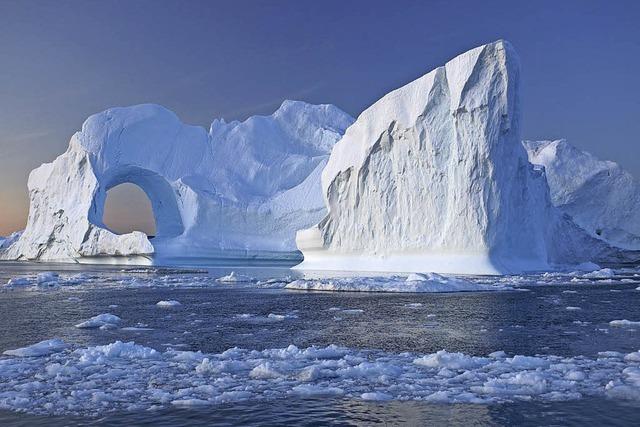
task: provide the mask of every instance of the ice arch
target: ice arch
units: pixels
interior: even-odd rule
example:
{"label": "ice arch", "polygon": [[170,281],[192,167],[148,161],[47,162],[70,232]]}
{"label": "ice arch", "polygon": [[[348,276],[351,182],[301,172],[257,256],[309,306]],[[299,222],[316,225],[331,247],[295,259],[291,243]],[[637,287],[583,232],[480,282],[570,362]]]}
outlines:
{"label": "ice arch", "polygon": [[[106,256],[153,255],[156,261],[175,257],[299,257],[294,241],[295,231],[318,222],[325,213],[320,186],[320,173],[334,144],[354,119],[332,105],[313,105],[296,101],[286,101],[271,116],[253,116],[243,122],[215,120],[208,133],[203,127],[184,125],[174,113],[158,105],[148,104],[109,109],[89,117],[71,139],[67,151],[51,163],[44,164],[31,172],[28,182],[30,202],[30,211],[26,229],[20,239],[0,254],[3,259],[74,260],[86,257]],[[107,190],[123,183],[132,183],[141,188],[149,197],[156,222],[156,236],[152,244],[144,233],[136,231],[118,235],[104,226],[103,217]]]}
{"label": "ice arch", "polygon": [[168,181],[155,172],[134,166],[120,167],[115,171],[111,175],[99,189],[95,195],[89,218],[91,222],[102,227],[107,228],[104,223],[104,210],[108,191],[117,186],[128,183],[136,185],[146,194],[150,201],[156,229],[155,238],[167,238],[179,236],[184,232],[184,227],[174,191]]}

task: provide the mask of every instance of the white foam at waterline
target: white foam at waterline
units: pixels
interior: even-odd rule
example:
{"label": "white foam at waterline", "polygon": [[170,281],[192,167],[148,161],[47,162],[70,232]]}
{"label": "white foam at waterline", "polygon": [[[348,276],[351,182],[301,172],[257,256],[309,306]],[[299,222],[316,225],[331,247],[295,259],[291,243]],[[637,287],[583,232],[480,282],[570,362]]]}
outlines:
{"label": "white foam at waterline", "polygon": [[425,355],[352,349],[334,346],[301,349],[295,346],[258,351],[234,348],[219,354],[209,354],[171,349],[162,352],[130,342],[117,342],[108,345],[64,350],[38,358],[28,357],[0,359],[0,408],[44,414],[99,414],[111,411],[141,410],[175,404],[186,405],[215,404],[251,399],[266,399],[319,396],[372,400],[405,399],[457,403],[493,404],[515,400],[553,401],[578,399],[584,396],[606,396],[617,399],[640,399],[640,352],[629,353],[603,352],[595,359],[579,356],[569,358],[549,355],[508,357],[504,352],[495,352],[485,357],[442,351]]}

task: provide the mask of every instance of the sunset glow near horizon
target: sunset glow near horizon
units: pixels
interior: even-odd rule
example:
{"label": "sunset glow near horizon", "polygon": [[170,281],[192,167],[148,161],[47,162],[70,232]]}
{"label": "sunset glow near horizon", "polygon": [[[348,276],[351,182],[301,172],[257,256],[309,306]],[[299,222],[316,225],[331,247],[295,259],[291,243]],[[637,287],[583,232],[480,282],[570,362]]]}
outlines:
{"label": "sunset glow near horizon", "polygon": [[[32,169],[64,152],[72,135],[87,117],[106,108],[150,102],[167,106],[186,123],[208,126],[214,118],[243,119],[253,114],[271,114],[284,99],[298,99],[313,103],[331,103],[355,116],[385,93],[424,74],[465,50],[498,39],[507,39],[516,47],[522,61],[523,139],[565,139],[603,159],[612,159],[640,178],[640,149],[635,139],[640,132],[640,84],[636,76],[640,63],[640,39],[636,23],[640,20],[640,3],[628,1],[609,3],[593,1],[541,1],[530,4],[490,1],[491,7],[472,1],[393,2],[357,1],[292,2],[193,2],[143,0],[134,2],[64,2],[0,1],[0,168],[0,236],[24,228],[28,210],[27,176]],[[153,234],[153,218],[142,191],[129,186],[112,190],[104,221],[118,231],[137,229]]]}

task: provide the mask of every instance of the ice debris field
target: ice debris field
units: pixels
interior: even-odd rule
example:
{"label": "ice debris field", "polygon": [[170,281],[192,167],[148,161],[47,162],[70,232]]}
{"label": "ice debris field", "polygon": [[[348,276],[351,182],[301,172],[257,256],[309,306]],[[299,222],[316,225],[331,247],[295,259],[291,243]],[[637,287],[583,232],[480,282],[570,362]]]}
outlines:
{"label": "ice debris field", "polygon": [[4,353],[11,357],[0,359],[0,408],[43,414],[96,414],[108,411],[136,411],[172,405],[189,406],[210,405],[254,399],[280,399],[290,397],[316,397],[373,400],[421,400],[438,403],[473,403],[482,404],[534,399],[545,401],[571,400],[589,396],[603,396],[640,401],[640,353],[602,352],[597,358],[577,357],[507,355],[500,351],[484,356],[439,351],[433,354],[391,353],[369,350],[360,350],[334,346],[301,348],[291,345],[285,348],[267,349],[262,351],[232,348],[219,354],[209,354],[171,349],[164,352],[130,342],[117,341],[107,345],[78,347],[54,339]]}
{"label": "ice debris field", "polygon": [[[0,291],[78,288],[96,288],[100,287],[119,288],[149,288],[168,287],[191,288],[225,287],[242,288],[284,289],[294,291],[386,292],[395,293],[442,293],[512,291],[534,286],[609,284],[640,284],[640,268],[634,267],[616,268],[601,268],[595,264],[585,266],[593,269],[520,275],[488,276],[468,276],[442,275],[434,273],[412,273],[408,275],[362,276],[312,275],[297,277],[290,275],[276,277],[256,278],[233,271],[227,275],[216,277],[206,270],[194,271],[178,269],[166,269],[144,268],[124,269],[118,272],[63,274],[52,272],[44,272],[36,274],[25,274],[13,277],[0,286]],[[179,301],[170,300],[157,301],[157,307],[173,307],[181,305]],[[89,319],[99,322],[105,319]]]}

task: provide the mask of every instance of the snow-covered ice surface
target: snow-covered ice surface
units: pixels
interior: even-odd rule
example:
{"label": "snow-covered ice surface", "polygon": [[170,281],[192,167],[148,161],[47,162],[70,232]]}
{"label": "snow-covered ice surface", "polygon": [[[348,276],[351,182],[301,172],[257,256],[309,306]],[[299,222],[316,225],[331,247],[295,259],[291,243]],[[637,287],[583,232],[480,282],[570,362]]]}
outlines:
{"label": "snow-covered ice surface", "polygon": [[[454,403],[464,422],[517,424],[523,412],[544,424],[559,424],[569,418],[592,422],[601,413],[614,411],[623,424],[640,416],[640,330],[637,308],[640,298],[640,268],[615,266],[600,274],[584,270],[516,276],[442,276],[433,274],[359,278],[337,274],[332,278],[303,278],[286,269],[228,267],[209,270],[89,267],[54,268],[50,265],[0,264],[0,282],[24,279],[26,284],[0,287],[0,324],[11,324],[0,333],[0,391],[0,423],[38,421],[38,417],[17,412],[58,416],[46,419],[47,424],[71,424],[80,417],[99,416],[116,423],[141,424],[162,416],[175,417],[175,423],[211,424],[216,422],[238,424],[258,419],[277,424],[324,423],[337,417],[369,423],[399,420],[421,424],[448,416]],[[301,292],[284,288],[297,281],[342,283],[343,292]],[[390,286],[408,286],[413,292],[348,292]],[[475,287],[479,292],[436,293],[444,285]],[[253,282],[223,283],[216,280],[234,271],[236,276],[255,278]],[[179,309],[158,309],[158,301],[180,301]],[[85,321],[91,328],[77,328]],[[503,292],[485,292],[485,287]],[[336,416],[336,406],[345,413]]]}

